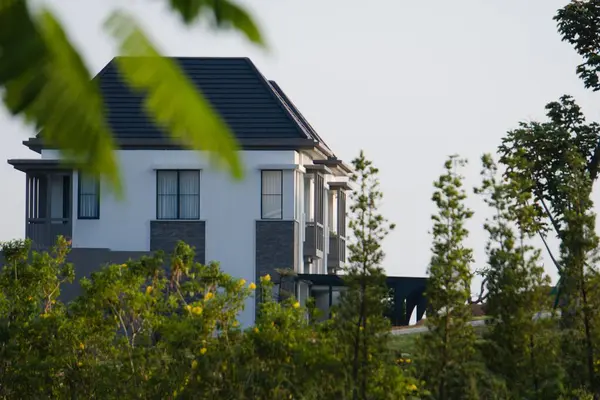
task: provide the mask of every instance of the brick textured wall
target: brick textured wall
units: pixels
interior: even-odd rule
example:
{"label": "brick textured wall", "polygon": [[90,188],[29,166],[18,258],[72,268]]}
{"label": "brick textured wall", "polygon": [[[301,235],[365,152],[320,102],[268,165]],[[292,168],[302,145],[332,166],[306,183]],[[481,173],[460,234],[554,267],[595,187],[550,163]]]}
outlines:
{"label": "brick textured wall", "polygon": [[168,254],[172,252],[176,244],[180,240],[195,248],[197,261],[201,263],[205,263],[205,221],[151,221],[150,244],[150,251],[162,250]]}
{"label": "brick textured wall", "polygon": [[[256,279],[258,283],[260,277],[269,273],[276,284],[280,280],[276,269],[294,269],[298,252],[296,248],[296,240],[298,233],[298,224],[294,221],[256,221]],[[282,289],[289,292],[293,292],[294,286],[293,282],[282,286]]]}

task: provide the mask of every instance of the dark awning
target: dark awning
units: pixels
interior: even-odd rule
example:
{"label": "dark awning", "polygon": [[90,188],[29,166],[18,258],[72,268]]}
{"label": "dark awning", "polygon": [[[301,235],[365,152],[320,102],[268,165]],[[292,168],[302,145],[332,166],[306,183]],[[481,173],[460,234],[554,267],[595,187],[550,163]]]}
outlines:
{"label": "dark awning", "polygon": [[36,171],[63,171],[72,170],[73,168],[60,160],[50,159],[11,159],[6,162],[14,167],[14,168],[23,172]]}

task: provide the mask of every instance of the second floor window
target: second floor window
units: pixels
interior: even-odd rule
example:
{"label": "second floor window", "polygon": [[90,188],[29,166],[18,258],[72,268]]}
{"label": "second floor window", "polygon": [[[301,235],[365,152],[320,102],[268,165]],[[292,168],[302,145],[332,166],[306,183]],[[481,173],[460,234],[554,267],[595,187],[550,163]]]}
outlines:
{"label": "second floor window", "polygon": [[157,173],[157,219],[177,219],[194,220],[200,218],[200,170],[159,170]]}
{"label": "second floor window", "polygon": [[100,184],[97,177],[79,171],[78,192],[78,219],[99,219],[100,188]]}
{"label": "second floor window", "polygon": [[283,171],[279,170],[263,170],[261,173],[261,219],[282,219],[283,217]]}

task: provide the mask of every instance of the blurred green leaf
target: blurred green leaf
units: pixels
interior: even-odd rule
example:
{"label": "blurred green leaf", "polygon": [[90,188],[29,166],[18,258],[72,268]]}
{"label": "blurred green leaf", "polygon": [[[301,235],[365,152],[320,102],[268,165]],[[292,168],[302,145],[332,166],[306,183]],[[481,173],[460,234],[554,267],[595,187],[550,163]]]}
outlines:
{"label": "blurred green leaf", "polygon": [[33,18],[24,0],[5,3],[0,10],[0,87],[4,89],[3,100],[9,111],[14,115],[23,114],[26,120],[42,130],[40,135],[46,143],[57,147],[69,158],[86,170],[107,176],[119,191],[119,183],[117,167],[112,151],[113,147],[112,135],[104,120],[103,107],[99,91],[77,52],[70,43],[59,23],[49,10],[43,10],[38,19]]}
{"label": "blurred green leaf", "polygon": [[123,77],[133,88],[146,94],[145,104],[147,112],[155,119],[158,124],[164,126],[175,140],[197,150],[207,150],[226,163],[234,176],[238,178],[242,176],[242,169],[237,152],[237,142],[227,126],[205,98],[192,84],[175,62],[168,58],[162,57],[133,19],[121,12],[115,12],[106,23],[111,35],[119,41],[120,52],[123,56],[115,59]]}
{"label": "blurred green leaf", "polygon": [[228,27],[239,31],[245,35],[247,39],[256,44],[263,46],[265,45],[263,37],[257,25],[251,15],[241,6],[228,0],[170,0],[171,7],[180,14],[185,24],[191,24],[204,14],[208,14],[213,17],[218,27]]}

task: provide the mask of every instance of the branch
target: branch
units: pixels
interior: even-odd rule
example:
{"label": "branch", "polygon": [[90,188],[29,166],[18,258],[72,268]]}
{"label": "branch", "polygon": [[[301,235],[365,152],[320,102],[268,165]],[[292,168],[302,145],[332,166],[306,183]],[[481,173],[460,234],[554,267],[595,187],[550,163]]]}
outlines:
{"label": "branch", "polygon": [[484,294],[485,285],[486,285],[488,281],[488,277],[485,277],[482,281],[479,293],[479,296],[475,299],[469,299],[469,303],[470,305],[475,304],[479,304],[486,300],[489,294],[489,292]]}
{"label": "branch", "polygon": [[542,205],[545,211],[545,212],[550,220],[553,227],[557,235],[557,236],[561,237],[561,234],[560,229],[557,222],[553,217],[549,210],[549,209],[546,204],[542,197],[539,197]]}
{"label": "branch", "polygon": [[588,165],[588,169],[590,176],[591,181],[593,182],[596,180],[598,173],[598,168],[600,164],[600,140],[594,152],[593,156]]}
{"label": "branch", "polygon": [[560,273],[562,273],[562,268],[558,262],[555,258],[550,248],[549,247],[543,234],[539,229],[538,233],[543,242],[546,249],[550,256],[552,261],[559,272]]}

